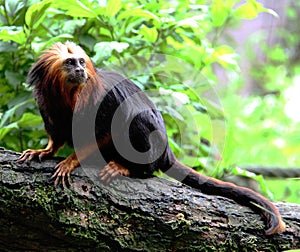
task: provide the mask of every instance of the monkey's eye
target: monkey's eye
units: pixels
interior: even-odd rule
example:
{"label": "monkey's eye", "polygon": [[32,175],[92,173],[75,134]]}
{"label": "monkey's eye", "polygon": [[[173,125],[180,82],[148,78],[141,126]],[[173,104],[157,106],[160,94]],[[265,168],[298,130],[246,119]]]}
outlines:
{"label": "monkey's eye", "polygon": [[85,64],[85,60],[83,59],[79,59],[79,63],[84,66]]}
{"label": "monkey's eye", "polygon": [[66,65],[72,65],[73,64],[73,60],[69,58],[70,59],[66,59],[65,62]]}

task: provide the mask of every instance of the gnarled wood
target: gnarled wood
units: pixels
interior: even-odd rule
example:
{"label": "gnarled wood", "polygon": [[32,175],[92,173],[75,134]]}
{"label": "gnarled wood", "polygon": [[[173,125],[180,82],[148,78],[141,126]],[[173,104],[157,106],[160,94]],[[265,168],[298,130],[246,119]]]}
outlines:
{"label": "gnarled wood", "polygon": [[281,234],[268,237],[264,235],[264,224],[259,216],[247,207],[241,206],[230,200],[220,197],[208,196],[177,182],[173,182],[158,178],[153,178],[144,180],[125,178],[116,179],[109,185],[103,185],[97,177],[98,168],[83,169],[79,168],[72,177],[73,182],[70,188],[55,188],[50,178],[59,159],[46,160],[42,162],[33,161],[29,164],[18,164],[16,161],[20,154],[0,149],[0,251],[22,250],[93,251],[232,251],[280,251],[290,249],[300,248],[300,206],[295,204],[276,203],[288,228]]}

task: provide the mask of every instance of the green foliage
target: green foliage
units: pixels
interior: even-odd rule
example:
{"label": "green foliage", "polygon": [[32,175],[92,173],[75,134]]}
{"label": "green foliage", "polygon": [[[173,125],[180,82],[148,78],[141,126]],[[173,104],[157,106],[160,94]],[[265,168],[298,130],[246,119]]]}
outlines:
{"label": "green foliage", "polygon": [[[46,144],[47,138],[38,110],[32,98],[32,88],[25,85],[27,72],[42,50],[57,41],[71,40],[81,45],[91,57],[97,67],[116,68],[132,79],[146,92],[150,95],[163,114],[167,127],[171,146],[177,156],[187,164],[202,169],[209,174],[220,176],[224,171],[222,167],[228,167],[234,163],[252,163],[249,153],[249,144],[262,145],[266,138],[270,142],[277,133],[269,133],[274,118],[285,118],[283,112],[264,108],[278,105],[284,99],[250,98],[244,101],[233,95],[234,90],[230,89],[224,103],[228,113],[224,116],[218,96],[213,90],[217,79],[213,69],[213,64],[219,64],[228,71],[239,71],[235,50],[228,45],[220,44],[218,40],[224,29],[236,24],[242,19],[252,19],[262,12],[274,13],[255,0],[249,0],[242,4],[238,0],[186,1],[142,1],[116,0],[101,1],[85,0],[46,0],[42,1],[30,0],[1,0],[0,8],[0,146],[19,151],[29,148],[41,148]],[[224,141],[224,123],[225,117],[229,120],[227,134],[227,147],[223,155],[223,162],[221,168],[215,172],[216,165],[220,162],[217,147],[222,152]],[[286,60],[281,47],[269,53],[271,58]],[[259,151],[257,162],[268,163],[270,158]],[[256,133],[253,124],[263,130],[255,139],[251,135]],[[270,118],[267,125],[260,120],[262,116]],[[208,99],[201,95],[206,92],[212,93]],[[272,71],[266,76],[271,76],[275,71],[265,68],[265,71]],[[70,151],[66,149],[59,154],[65,154]],[[280,162],[277,155],[273,162]],[[210,146],[205,139],[211,141]],[[268,147],[266,153],[272,149]]]}
{"label": "green foliage", "polygon": [[[65,0],[25,1],[12,0],[1,2],[0,16],[1,20],[0,39],[1,61],[0,65],[1,93],[1,126],[0,137],[1,145],[20,151],[25,148],[39,146],[45,142],[46,134],[40,139],[42,124],[34,115],[38,114],[36,106],[32,101],[31,89],[24,85],[26,74],[39,53],[42,50],[56,41],[72,40],[81,44],[99,67],[105,67],[116,61],[123,61],[134,55],[142,55],[158,53],[166,55],[171,54],[182,59],[182,64],[189,64],[191,69],[202,70],[205,77],[213,80],[215,78],[210,66],[216,61],[226,67],[237,67],[234,58],[234,50],[226,46],[215,46],[206,38],[209,33],[213,32],[215,24],[211,21],[210,16],[214,13],[209,6],[201,2],[193,4],[186,1],[153,3],[145,1],[134,3],[130,1],[109,1],[105,2]],[[156,69],[156,73],[150,72],[146,75],[137,77],[143,90],[163,88],[170,89],[158,75],[162,73],[162,69]],[[173,80],[169,80],[173,93],[165,95],[166,99],[172,99],[173,95],[185,91],[176,84],[181,83],[186,76],[181,75],[180,66],[176,68],[169,68],[170,73],[175,74]],[[199,99],[194,95],[193,100],[195,107],[203,106]],[[187,118],[180,118],[182,126],[188,129]],[[140,63],[136,61],[128,71],[139,67]],[[144,61],[143,69],[151,67],[148,62]],[[202,111],[198,112],[194,109],[194,113],[205,116]],[[227,19],[234,12],[230,11],[226,15]],[[32,121],[31,128],[25,121]],[[200,142],[192,141],[200,148]],[[202,89],[206,89],[210,86],[205,84]],[[158,65],[164,64],[157,61]],[[186,93],[188,99],[190,94]],[[171,137],[175,133],[170,133]]]}
{"label": "green foliage", "polygon": [[[226,114],[227,122],[227,138],[226,145],[221,166],[228,167],[233,164],[237,164],[240,166],[251,164],[261,166],[288,167],[300,167],[299,152],[300,148],[299,143],[299,136],[300,118],[298,110],[299,105],[299,87],[300,69],[294,58],[295,52],[293,48],[297,48],[300,42],[298,37],[284,31],[280,31],[282,34],[281,39],[284,43],[276,44],[272,47],[266,45],[265,39],[262,38],[260,42],[266,56],[266,63],[262,64],[258,63],[256,57],[252,52],[252,47],[248,49],[251,50],[249,60],[253,61],[253,69],[251,73],[257,84],[257,94],[250,96],[241,98],[238,94],[243,84],[242,80],[239,77],[227,90],[223,97],[224,110],[230,112]],[[299,179],[295,178],[285,179],[286,180],[267,181],[264,192],[271,190],[274,195],[273,199],[294,202],[299,202]],[[291,19],[289,23],[293,24],[297,17],[291,14]],[[293,33],[298,34],[300,28],[296,26],[289,29],[297,29]],[[259,183],[263,188],[263,183]]]}

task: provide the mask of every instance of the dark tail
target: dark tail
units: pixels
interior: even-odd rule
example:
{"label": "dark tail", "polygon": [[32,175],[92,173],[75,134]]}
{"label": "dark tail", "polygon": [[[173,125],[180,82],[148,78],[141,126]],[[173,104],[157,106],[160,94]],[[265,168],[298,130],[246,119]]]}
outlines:
{"label": "dark tail", "polygon": [[282,220],[279,212],[277,208],[267,199],[261,195],[247,188],[243,187],[237,186],[231,183],[225,182],[209,177],[202,175],[191,168],[180,163],[181,162],[176,161],[172,167],[166,173],[170,176],[178,180],[187,185],[200,190],[204,193],[210,195],[217,195],[232,199],[238,203],[247,206],[251,208],[262,215],[266,222],[268,229],[265,231],[267,235],[270,235],[284,231],[285,227],[285,224]]}

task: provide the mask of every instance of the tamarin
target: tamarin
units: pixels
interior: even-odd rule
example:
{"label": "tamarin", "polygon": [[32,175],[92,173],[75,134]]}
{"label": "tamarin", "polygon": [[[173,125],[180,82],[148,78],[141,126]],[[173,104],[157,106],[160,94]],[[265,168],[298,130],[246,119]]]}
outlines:
{"label": "tamarin", "polygon": [[65,186],[65,181],[70,181],[70,174],[83,161],[100,152],[105,162],[98,165],[102,169],[99,174],[100,178],[105,181],[109,181],[118,174],[131,177],[144,178],[152,175],[155,171],[160,170],[190,186],[197,189],[206,194],[223,196],[234,200],[238,203],[252,208],[263,216],[267,227],[265,233],[270,235],[284,231],[285,225],[277,208],[267,199],[261,195],[249,189],[202,175],[191,168],[179,162],[173,153],[168,143],[165,127],[161,114],[147,96],[133,82],[114,71],[107,71],[95,68],[91,60],[81,47],[72,42],[56,43],[50,48],[42,53],[39,59],[30,69],[27,79],[27,83],[34,86],[34,94],[49,137],[49,142],[45,149],[24,151],[20,157],[19,162],[29,161],[35,158],[41,159],[45,157],[53,156],[65,143],[74,146],[75,152],[57,165],[53,177],[56,185],[61,181]]}

